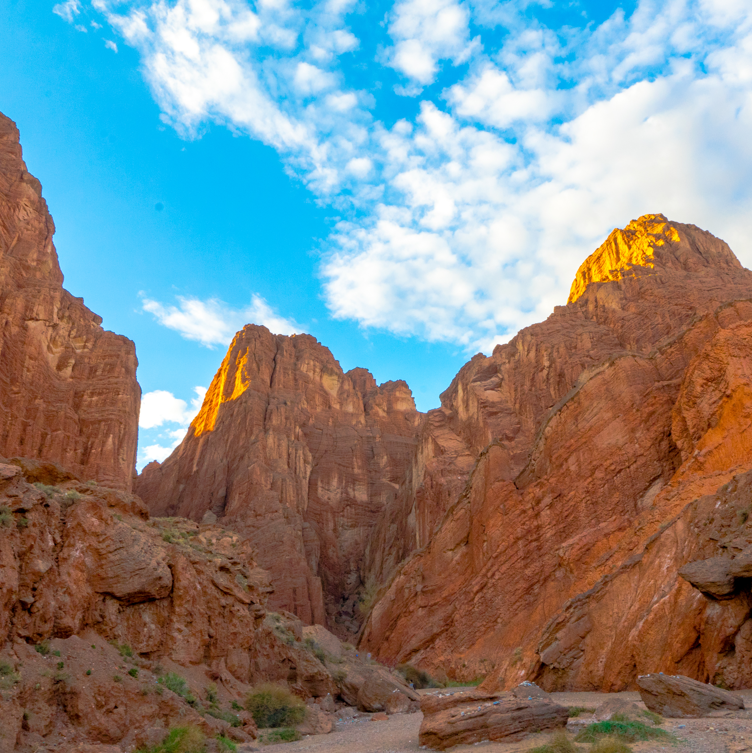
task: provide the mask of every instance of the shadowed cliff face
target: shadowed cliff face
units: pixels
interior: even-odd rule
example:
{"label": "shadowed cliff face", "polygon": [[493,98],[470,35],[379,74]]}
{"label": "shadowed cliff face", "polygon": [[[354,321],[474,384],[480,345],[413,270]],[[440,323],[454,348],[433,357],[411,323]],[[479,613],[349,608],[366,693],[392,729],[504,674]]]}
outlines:
{"label": "shadowed cliff face", "polygon": [[[460,372],[442,398],[442,408],[427,415],[405,488],[378,522],[368,554],[367,572],[383,587],[362,633],[361,647],[388,661],[412,661],[429,670],[445,670],[457,677],[489,676],[488,685],[511,685],[535,677],[549,687],[614,690],[626,688],[638,673],[664,670],[663,658],[641,649],[640,625],[665,607],[651,602],[644,613],[630,612],[627,579],[610,578],[688,504],[752,468],[752,439],[748,414],[752,409],[752,273],[742,268],[726,244],[703,231],[656,215],[643,217],[613,234],[579,269],[569,304],[496,349],[491,357],[476,356]],[[548,626],[595,584],[612,607],[612,621],[572,617],[553,639]],[[654,595],[675,583],[681,562],[674,562],[641,587]],[[713,648],[706,648],[703,660],[685,662],[687,672],[702,679],[710,670]],[[601,649],[618,622],[620,639],[611,645],[612,671],[605,668]],[[687,635],[675,642],[690,651],[692,642]],[[709,620],[726,619],[710,609]],[[688,624],[685,614],[675,624]]]}
{"label": "shadowed cliff face", "polygon": [[306,622],[327,623],[342,634],[358,630],[360,617],[358,598],[363,589],[363,556],[376,518],[394,496],[412,458],[422,415],[417,412],[410,391],[404,382],[389,382],[379,387],[369,372],[357,368],[345,374],[330,352],[311,336],[275,336],[263,327],[248,325],[236,336],[182,445],[162,464],[150,463],[137,480],[136,489],[154,514],[185,516],[197,521],[210,511],[224,524],[249,535],[257,550],[259,563],[270,572],[274,589],[269,604],[295,613]]}
{"label": "shadowed cliff face", "polygon": [[25,170],[17,129],[11,121],[0,113],[0,455],[35,457],[59,462],[85,479],[93,479],[128,490],[134,477],[140,392],[136,377],[137,362],[133,342],[101,328],[102,319],[62,288],[63,277],[52,240],[54,226],[38,181]]}

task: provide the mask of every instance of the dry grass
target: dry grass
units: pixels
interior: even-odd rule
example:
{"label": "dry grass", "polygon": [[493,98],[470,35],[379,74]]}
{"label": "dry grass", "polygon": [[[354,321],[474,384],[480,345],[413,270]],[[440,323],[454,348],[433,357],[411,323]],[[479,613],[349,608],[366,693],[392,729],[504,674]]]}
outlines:
{"label": "dry grass", "polygon": [[545,744],[529,750],[528,753],[578,753],[578,749],[563,730],[554,734],[550,740]]}
{"label": "dry grass", "polygon": [[291,693],[287,687],[270,683],[266,683],[253,688],[249,693],[246,699],[246,708],[252,715],[259,728],[272,728],[291,727],[303,721],[306,715],[306,707],[302,700]]}

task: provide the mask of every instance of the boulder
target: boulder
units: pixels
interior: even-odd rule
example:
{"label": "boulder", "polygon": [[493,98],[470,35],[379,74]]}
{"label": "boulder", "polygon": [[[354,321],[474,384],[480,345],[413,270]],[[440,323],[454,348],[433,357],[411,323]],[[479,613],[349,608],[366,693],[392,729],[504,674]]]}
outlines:
{"label": "boulder", "polygon": [[323,711],[315,706],[309,705],[307,711],[305,720],[300,724],[296,728],[301,735],[318,735],[331,733],[335,728],[334,719],[330,714]]}
{"label": "boulder", "polygon": [[672,676],[661,674],[650,674],[638,678],[637,683],[641,698],[649,710],[669,718],[701,717],[727,715],[744,709],[744,702],[741,697],[731,692],[680,675]]}
{"label": "boulder", "polygon": [[303,627],[302,632],[304,640],[312,640],[322,648],[327,654],[335,659],[342,659],[343,651],[342,641],[333,634],[322,625],[312,625]]}
{"label": "boulder", "polygon": [[378,712],[383,711],[389,714],[402,713],[409,711],[411,701],[419,701],[420,697],[415,691],[397,680],[389,671],[382,667],[366,667],[366,677],[358,692],[356,704],[360,710],[370,712]]}
{"label": "boulder", "polygon": [[732,562],[731,558],[718,556],[689,563],[679,570],[679,575],[709,598],[719,600],[732,598],[734,594],[735,582],[734,577],[730,572]]}
{"label": "boulder", "polygon": [[551,699],[550,695],[533,682],[525,681],[511,691],[517,698],[524,699],[540,698]]}
{"label": "boulder", "polygon": [[473,690],[468,692],[441,696],[424,696],[420,702],[424,715],[419,734],[419,744],[435,750],[444,750],[460,744],[470,745],[484,741],[512,740],[521,739],[530,733],[566,727],[569,710],[545,698],[520,699],[513,692],[504,692],[496,694]]}
{"label": "boulder", "polygon": [[729,574],[735,578],[748,578],[752,577],[752,546],[747,546],[731,562],[729,566]]}

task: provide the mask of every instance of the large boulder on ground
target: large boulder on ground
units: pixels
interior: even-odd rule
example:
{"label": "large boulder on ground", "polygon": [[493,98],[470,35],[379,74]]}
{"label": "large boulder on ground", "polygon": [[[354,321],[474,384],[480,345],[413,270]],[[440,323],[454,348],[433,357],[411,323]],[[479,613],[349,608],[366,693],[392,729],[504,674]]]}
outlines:
{"label": "large boulder on ground", "polygon": [[306,716],[303,722],[295,727],[301,735],[318,735],[331,733],[335,728],[334,719],[332,715],[322,710],[317,705],[309,704],[307,708]]}
{"label": "large boulder on ground", "polygon": [[569,710],[545,698],[519,698],[512,692],[490,693],[474,690],[450,695],[422,696],[421,709],[424,715],[419,734],[419,744],[437,750],[446,750],[459,744],[473,744],[484,741],[511,740],[519,739],[532,732],[542,731],[566,727]]}
{"label": "large boulder on ground", "polygon": [[302,632],[304,641],[312,640],[330,656],[336,659],[342,658],[343,652],[343,648],[342,641],[321,625],[312,625],[303,627]]}
{"label": "large boulder on ground", "polygon": [[533,682],[525,681],[511,691],[517,698],[524,699],[540,698],[551,699],[550,695]]}
{"label": "large boulder on ground", "polygon": [[340,666],[341,678],[338,682],[341,697],[348,705],[356,706],[363,711],[397,713],[410,710],[414,706],[416,711],[420,696],[384,666],[378,665],[359,664],[354,662],[345,662]]}
{"label": "large boulder on ground", "polygon": [[650,674],[638,678],[637,683],[641,698],[649,710],[671,718],[715,716],[728,714],[744,709],[744,702],[741,697],[731,692],[680,675],[672,676],[660,674]]}

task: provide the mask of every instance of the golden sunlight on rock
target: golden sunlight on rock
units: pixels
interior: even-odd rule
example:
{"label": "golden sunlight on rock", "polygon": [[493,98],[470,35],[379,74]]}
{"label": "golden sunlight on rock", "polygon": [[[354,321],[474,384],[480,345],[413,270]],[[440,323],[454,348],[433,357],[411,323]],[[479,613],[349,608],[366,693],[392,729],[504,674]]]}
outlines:
{"label": "golden sunlight on rock", "polygon": [[654,268],[654,254],[656,247],[661,247],[667,242],[679,243],[680,239],[677,229],[661,214],[643,216],[637,220],[632,221],[625,229],[615,229],[601,246],[585,260],[578,270],[571,287],[568,303],[577,301],[590,283],[612,281],[634,275],[634,267]]}

